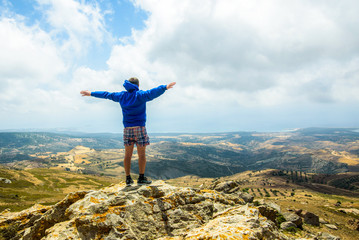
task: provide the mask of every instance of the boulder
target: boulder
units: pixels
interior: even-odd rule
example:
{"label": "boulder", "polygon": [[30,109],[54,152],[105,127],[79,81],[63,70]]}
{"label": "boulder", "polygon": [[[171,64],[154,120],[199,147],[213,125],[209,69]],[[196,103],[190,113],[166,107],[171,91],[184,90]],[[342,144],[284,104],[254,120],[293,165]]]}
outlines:
{"label": "boulder", "polygon": [[339,237],[332,235],[328,233],[324,232],[325,233],[319,233],[315,239],[320,240],[342,240]]}
{"label": "boulder", "polygon": [[237,187],[238,185],[239,184],[234,181],[225,181],[227,182],[222,182],[216,185],[214,189],[215,190],[220,192],[224,192],[226,193],[230,192],[230,190]]}
{"label": "boulder", "polygon": [[287,221],[289,221],[295,224],[297,228],[302,228],[303,222],[301,217],[294,213],[284,213],[282,214],[286,220]]}
{"label": "boulder", "polygon": [[239,197],[245,201],[247,203],[252,203],[254,199],[254,198],[251,194],[244,192],[240,192],[239,195]]}
{"label": "boulder", "polygon": [[294,225],[294,223],[290,221],[285,221],[287,222],[283,222],[280,224],[280,228],[284,230],[287,230],[291,228],[295,228],[297,227],[295,223]]}
{"label": "boulder", "polygon": [[305,211],[303,211],[302,214],[303,218],[305,223],[308,224],[315,226],[319,226],[319,217],[313,213]]}
{"label": "boulder", "polygon": [[278,216],[278,211],[275,209],[269,206],[263,205],[259,206],[258,205],[258,209],[261,215],[265,217],[273,222],[276,222],[277,214]]}

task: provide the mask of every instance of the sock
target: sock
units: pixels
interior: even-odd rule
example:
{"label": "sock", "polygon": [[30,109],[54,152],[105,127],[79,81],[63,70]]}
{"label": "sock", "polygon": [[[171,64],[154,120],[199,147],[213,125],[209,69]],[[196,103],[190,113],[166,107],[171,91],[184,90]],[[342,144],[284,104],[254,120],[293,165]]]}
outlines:
{"label": "sock", "polygon": [[139,179],[144,179],[144,174],[139,174]]}
{"label": "sock", "polygon": [[127,175],[129,176],[126,176],[126,179],[131,179],[131,175]]}

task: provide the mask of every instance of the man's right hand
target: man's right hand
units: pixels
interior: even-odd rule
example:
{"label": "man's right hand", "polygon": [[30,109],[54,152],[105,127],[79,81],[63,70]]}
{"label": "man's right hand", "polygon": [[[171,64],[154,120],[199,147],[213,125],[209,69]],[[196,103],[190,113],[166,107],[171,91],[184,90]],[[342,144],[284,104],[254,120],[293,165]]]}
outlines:
{"label": "man's right hand", "polygon": [[173,82],[171,83],[166,86],[167,90],[173,87],[176,83],[177,82]]}
{"label": "man's right hand", "polygon": [[91,96],[91,92],[87,90],[86,91],[82,91],[79,93],[83,96]]}

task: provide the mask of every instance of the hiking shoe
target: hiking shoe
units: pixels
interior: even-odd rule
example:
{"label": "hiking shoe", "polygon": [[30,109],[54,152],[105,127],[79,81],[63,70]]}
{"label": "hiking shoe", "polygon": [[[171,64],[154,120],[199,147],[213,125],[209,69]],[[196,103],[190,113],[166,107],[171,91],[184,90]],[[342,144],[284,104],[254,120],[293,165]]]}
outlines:
{"label": "hiking shoe", "polygon": [[126,186],[131,186],[134,182],[132,178],[126,178]]}
{"label": "hiking shoe", "polygon": [[140,185],[145,185],[150,184],[153,182],[149,180],[145,177],[144,178],[140,178],[137,180],[137,184]]}

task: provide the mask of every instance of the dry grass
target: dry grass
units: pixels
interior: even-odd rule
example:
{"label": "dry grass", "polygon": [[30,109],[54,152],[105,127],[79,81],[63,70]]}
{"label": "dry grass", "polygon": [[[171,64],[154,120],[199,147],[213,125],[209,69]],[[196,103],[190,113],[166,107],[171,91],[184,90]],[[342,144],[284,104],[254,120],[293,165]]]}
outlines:
{"label": "dry grass", "polygon": [[0,183],[1,190],[0,197],[0,212],[8,208],[12,211],[19,211],[27,208],[37,203],[45,205],[51,205],[63,199],[68,193],[78,191],[96,189],[108,186],[113,183],[119,183],[120,179],[113,178],[81,174],[58,170],[52,169],[47,169],[15,170],[11,170],[0,168],[0,176],[12,180],[11,184]]}

